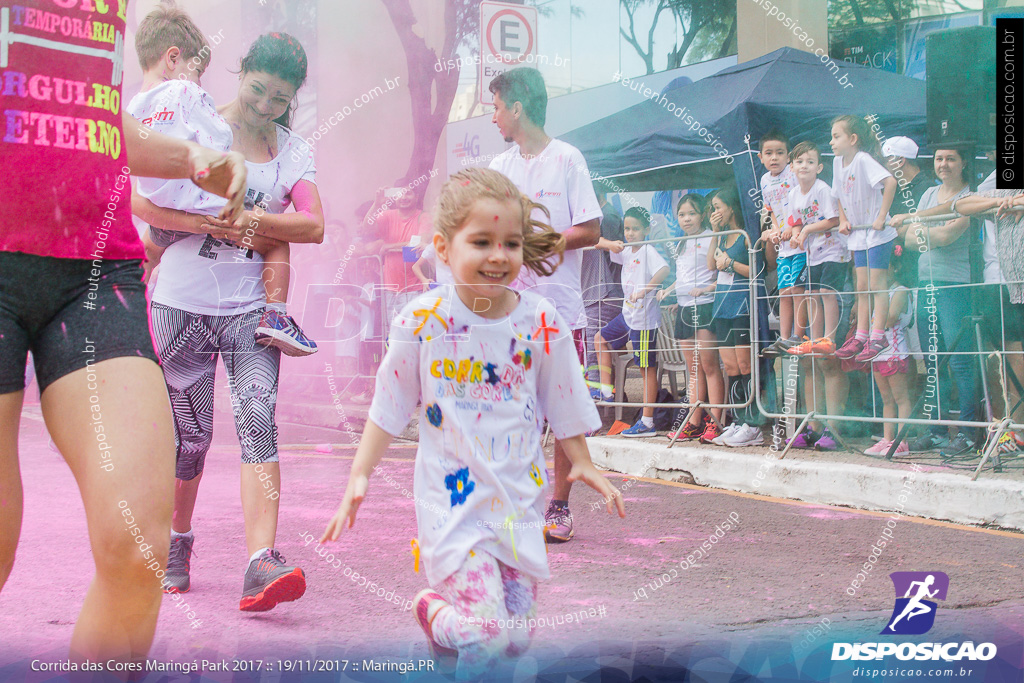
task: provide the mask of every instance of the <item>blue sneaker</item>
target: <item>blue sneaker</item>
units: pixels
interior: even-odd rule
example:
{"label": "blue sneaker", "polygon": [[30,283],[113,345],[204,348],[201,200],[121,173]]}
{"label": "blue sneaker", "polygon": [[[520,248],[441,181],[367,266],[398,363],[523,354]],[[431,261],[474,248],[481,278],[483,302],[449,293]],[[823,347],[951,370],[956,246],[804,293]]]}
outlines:
{"label": "blue sneaker", "polygon": [[657,433],[653,426],[649,427],[644,424],[642,420],[639,420],[635,425],[621,432],[621,436],[632,438],[656,436]]}
{"label": "blue sneaker", "polygon": [[291,316],[283,315],[272,309],[266,309],[255,331],[255,340],[258,344],[277,347],[286,355],[295,357],[315,354],[318,350],[316,343],[307,337]]}

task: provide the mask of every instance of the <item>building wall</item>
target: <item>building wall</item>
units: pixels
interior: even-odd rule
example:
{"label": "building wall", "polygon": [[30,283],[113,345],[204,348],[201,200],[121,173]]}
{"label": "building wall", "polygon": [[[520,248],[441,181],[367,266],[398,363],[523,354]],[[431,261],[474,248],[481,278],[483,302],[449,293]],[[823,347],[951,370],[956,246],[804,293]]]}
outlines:
{"label": "building wall", "polygon": [[789,47],[811,51],[816,47],[826,48],[828,42],[827,3],[823,0],[737,0],[738,62],[751,60],[783,47]]}

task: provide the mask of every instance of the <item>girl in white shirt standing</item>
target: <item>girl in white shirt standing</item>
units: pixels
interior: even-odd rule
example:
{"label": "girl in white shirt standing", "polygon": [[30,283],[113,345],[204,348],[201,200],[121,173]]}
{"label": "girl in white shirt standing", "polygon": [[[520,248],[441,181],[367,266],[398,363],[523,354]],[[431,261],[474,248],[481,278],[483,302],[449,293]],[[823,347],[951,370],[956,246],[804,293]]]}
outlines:
{"label": "girl in white shirt standing", "polygon": [[414,614],[435,653],[458,654],[457,676],[477,675],[504,655],[515,656],[525,651],[533,634],[526,621],[536,615],[537,582],[550,577],[543,534],[545,490],[549,484],[541,442],[541,428],[546,418],[572,463],[569,481],[581,480],[603,495],[608,511],[625,515],[621,495],[592,465],[584,436],[601,424],[582,375],[570,330],[551,302],[530,291],[517,293],[509,287],[524,266],[538,275],[550,277],[565,246],[565,238],[530,217],[535,205],[507,178],[494,170],[470,168],[453,175],[443,188],[436,213],[434,243],[439,259],[450,266],[455,285],[420,294],[395,319],[391,344],[376,376],[376,391],[342,502],[320,541],[336,540],[346,523],[351,526],[368,489],[368,479],[393,437],[403,430],[419,404],[420,441],[413,475],[419,537],[413,542],[432,588],[421,591],[414,600]]}
{"label": "girl in white shirt standing", "polygon": [[[857,329],[854,335],[834,353],[840,359],[855,358],[859,362],[868,362],[887,348],[884,334],[888,310],[887,273],[897,233],[886,221],[897,187],[896,180],[877,159],[880,154],[877,140],[864,119],[849,114],[833,120],[831,146],[835,155],[832,193],[839,203],[839,232],[849,236],[848,247],[854,258],[857,311]],[[852,226],[870,224],[872,229],[852,231]]]}
{"label": "girl in white shirt standing", "polygon": [[[713,232],[703,221],[706,200],[700,194],[688,193],[681,198],[677,205],[677,219],[680,227],[689,238],[681,242],[676,260],[676,273],[675,288],[679,311],[675,326],[675,337],[686,361],[688,372],[688,384],[687,395],[690,399],[713,404],[724,404],[725,388],[716,344],[717,340],[711,325],[718,271],[709,268],[707,256],[713,239]],[[710,409],[715,421],[705,425],[702,421],[703,409],[699,408],[690,412],[688,422],[675,434],[669,433],[669,438],[688,440],[699,438],[707,443],[721,434],[722,408]],[[664,300],[671,292],[671,283],[659,292],[659,299]]]}

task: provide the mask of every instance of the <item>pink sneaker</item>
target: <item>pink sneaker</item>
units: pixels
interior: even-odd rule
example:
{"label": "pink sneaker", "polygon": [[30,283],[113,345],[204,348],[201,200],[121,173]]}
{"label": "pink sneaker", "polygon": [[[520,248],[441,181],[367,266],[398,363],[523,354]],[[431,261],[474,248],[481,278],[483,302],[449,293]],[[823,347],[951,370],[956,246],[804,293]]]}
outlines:
{"label": "pink sneaker", "polygon": [[906,440],[901,441],[894,452],[894,456],[905,455],[909,454],[909,446]]}
{"label": "pink sneaker", "polygon": [[835,355],[837,358],[844,359],[852,358],[864,350],[865,343],[855,337],[850,337],[840,348],[836,350]]}
{"label": "pink sneaker", "polygon": [[878,339],[872,340],[866,344],[861,352],[857,354],[854,360],[861,363],[866,363],[871,361],[890,346],[889,342],[883,337]]}
{"label": "pink sneaker", "polygon": [[435,638],[432,632],[432,623],[438,612],[449,604],[442,596],[430,589],[423,589],[414,597],[413,606],[413,613],[417,622],[423,630],[428,639],[429,650],[434,659],[457,657],[458,653],[456,650],[442,646]]}
{"label": "pink sneaker", "polygon": [[864,454],[876,456],[883,455],[887,453],[892,443],[891,441],[883,438],[878,442],[864,451]]}

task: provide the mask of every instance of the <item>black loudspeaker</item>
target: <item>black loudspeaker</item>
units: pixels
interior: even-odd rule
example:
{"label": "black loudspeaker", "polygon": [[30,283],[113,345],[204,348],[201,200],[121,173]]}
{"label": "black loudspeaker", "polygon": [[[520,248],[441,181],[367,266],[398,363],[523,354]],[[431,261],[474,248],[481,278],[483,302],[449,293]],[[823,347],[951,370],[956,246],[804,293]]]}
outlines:
{"label": "black loudspeaker", "polygon": [[928,143],[933,150],[940,144],[977,146],[983,149],[994,149],[996,137],[995,95],[996,91],[995,63],[996,53],[996,28],[991,26],[973,26],[963,28],[939,31],[929,34],[926,39],[926,65],[927,121]]}

